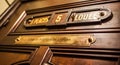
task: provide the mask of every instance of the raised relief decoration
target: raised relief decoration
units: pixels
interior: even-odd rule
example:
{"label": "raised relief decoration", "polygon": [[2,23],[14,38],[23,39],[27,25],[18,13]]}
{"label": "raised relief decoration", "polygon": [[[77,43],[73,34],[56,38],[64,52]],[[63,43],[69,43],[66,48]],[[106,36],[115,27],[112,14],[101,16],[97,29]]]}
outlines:
{"label": "raised relief decoration", "polygon": [[102,8],[97,8],[95,9],[87,9],[83,10],[73,11],[69,19],[69,22],[67,23],[87,23],[96,22],[100,22],[105,19],[107,18],[112,14],[110,10]]}
{"label": "raised relief decoration", "polygon": [[28,18],[24,23],[25,27],[29,27],[40,26],[50,26],[65,25],[69,24],[84,23],[94,23],[92,24],[97,23],[102,23],[103,21],[104,20],[108,18],[112,15],[112,13],[109,9],[103,8],[94,8],[92,9],[80,9],[74,10],[74,9],[69,11],[65,11],[67,10],[60,12],[62,11],[58,12],[55,12],[55,14],[53,13],[50,15],[39,16],[35,16],[32,18]]}
{"label": "raised relief decoration", "polygon": [[96,41],[95,40],[95,39],[93,35],[89,35],[75,34],[69,35],[71,34],[64,34],[62,35],[33,35],[23,36],[19,36],[19,37],[15,39],[15,43],[18,44],[32,44],[47,45],[74,45],[85,46],[89,46]]}

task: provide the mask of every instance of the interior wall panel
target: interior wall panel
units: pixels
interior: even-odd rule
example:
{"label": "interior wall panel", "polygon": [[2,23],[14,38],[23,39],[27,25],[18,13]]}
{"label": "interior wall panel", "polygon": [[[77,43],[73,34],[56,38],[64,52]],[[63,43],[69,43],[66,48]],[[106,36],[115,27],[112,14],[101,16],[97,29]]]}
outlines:
{"label": "interior wall panel", "polygon": [[0,16],[9,6],[6,2],[5,0],[0,0]]}

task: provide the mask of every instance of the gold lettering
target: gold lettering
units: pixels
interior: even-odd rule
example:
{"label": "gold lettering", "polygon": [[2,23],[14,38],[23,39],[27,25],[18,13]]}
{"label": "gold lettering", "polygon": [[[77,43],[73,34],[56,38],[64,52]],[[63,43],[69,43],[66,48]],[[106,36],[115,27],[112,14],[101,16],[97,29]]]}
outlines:
{"label": "gold lettering", "polygon": [[84,14],[79,14],[78,20],[82,20],[84,16]]}
{"label": "gold lettering", "polygon": [[38,23],[41,23],[42,21],[42,19],[40,17]]}
{"label": "gold lettering", "polygon": [[31,24],[33,24],[34,20],[33,18],[30,23]]}
{"label": "gold lettering", "polygon": [[81,15],[81,19],[79,20],[84,20],[84,18],[85,14],[83,12]]}
{"label": "gold lettering", "polygon": [[74,22],[75,21],[79,20],[78,19],[78,15],[76,13],[75,18]]}
{"label": "gold lettering", "polygon": [[83,13],[83,18],[81,19],[86,20],[85,17],[86,19],[86,14],[88,13]]}
{"label": "gold lettering", "polygon": [[35,19],[34,22],[34,24],[37,24],[39,19]]}
{"label": "gold lettering", "polygon": [[55,21],[57,23],[61,21],[63,15],[58,15]]}
{"label": "gold lettering", "polygon": [[93,19],[93,13],[89,13],[88,19]]}
{"label": "gold lettering", "polygon": [[96,14],[97,13],[79,13],[74,16],[75,17],[73,21],[77,21],[86,20],[90,20],[97,19],[98,18]]}
{"label": "gold lettering", "polygon": [[44,23],[47,23],[48,21],[48,17],[44,17],[46,18],[43,18]]}
{"label": "gold lettering", "polygon": [[49,16],[45,17],[35,18],[29,21],[29,24],[32,25],[36,24],[47,23],[49,20]]}
{"label": "gold lettering", "polygon": [[85,20],[87,20],[89,15],[88,12],[85,17]]}

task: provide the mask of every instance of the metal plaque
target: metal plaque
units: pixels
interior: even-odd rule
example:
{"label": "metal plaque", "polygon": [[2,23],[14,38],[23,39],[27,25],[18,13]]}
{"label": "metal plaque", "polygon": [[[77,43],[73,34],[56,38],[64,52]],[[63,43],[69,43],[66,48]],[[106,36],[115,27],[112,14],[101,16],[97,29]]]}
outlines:
{"label": "metal plaque", "polygon": [[74,45],[85,46],[89,46],[96,41],[95,40],[95,39],[93,35],[89,35],[77,34],[70,34],[72,35],[68,34],[62,34],[60,35],[33,35],[19,36],[19,37],[15,39],[15,43],[18,44],[33,44],[48,45]]}

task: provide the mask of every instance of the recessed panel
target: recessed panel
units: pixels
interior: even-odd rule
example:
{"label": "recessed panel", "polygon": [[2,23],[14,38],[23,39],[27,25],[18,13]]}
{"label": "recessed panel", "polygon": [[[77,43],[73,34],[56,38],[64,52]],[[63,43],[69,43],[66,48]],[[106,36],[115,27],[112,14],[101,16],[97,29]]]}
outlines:
{"label": "recessed panel", "polygon": [[103,8],[92,8],[94,9],[89,9],[77,10],[72,12],[70,18],[69,17],[69,22],[67,23],[91,23],[94,22],[92,23],[99,22],[103,22],[101,21],[111,16],[111,11],[107,9]]}
{"label": "recessed panel", "polygon": [[24,23],[25,27],[30,27],[39,26],[43,26],[47,25],[51,17],[50,15],[45,15],[43,16],[35,16],[27,19]]}
{"label": "recessed panel", "polygon": [[56,13],[53,17],[52,21],[51,21],[50,25],[57,25],[66,24],[66,20],[68,15],[68,12],[64,12],[66,13]]}

